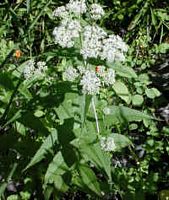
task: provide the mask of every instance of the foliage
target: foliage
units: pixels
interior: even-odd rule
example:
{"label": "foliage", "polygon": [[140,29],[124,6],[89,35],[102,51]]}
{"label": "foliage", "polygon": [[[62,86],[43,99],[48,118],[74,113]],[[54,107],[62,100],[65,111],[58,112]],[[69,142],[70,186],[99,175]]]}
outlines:
{"label": "foliage", "polygon": [[[52,34],[54,27],[58,25],[59,21],[53,19],[53,12],[56,7],[64,5],[65,1],[28,1],[21,0],[17,1],[5,1],[0,4],[0,66],[1,70],[0,77],[0,137],[1,141],[0,150],[0,181],[0,199],[15,199],[19,200],[40,199],[74,199],[75,197],[83,199],[131,199],[168,198],[168,180],[169,176],[167,159],[169,152],[168,143],[169,125],[157,113],[158,109],[168,103],[163,90],[153,83],[153,67],[164,57],[169,53],[168,35],[169,21],[167,1],[149,0],[144,1],[137,0],[133,1],[121,0],[112,1],[100,0],[99,3],[105,6],[105,15],[99,22],[100,26],[123,37],[129,46],[126,61],[122,63],[118,62],[114,63],[102,61],[98,59],[88,59],[89,64],[93,66],[104,65],[109,69],[115,70],[116,76],[116,82],[110,87],[101,89],[99,95],[93,95],[82,94],[81,87],[74,82],[64,81],[61,75],[69,65],[76,65],[84,62],[82,57],[76,49],[63,49],[56,45]],[[44,75],[32,75],[29,79],[25,79],[24,71],[33,59],[38,67],[38,62],[45,61],[48,67]],[[101,147],[100,138],[113,138],[115,148],[108,153]],[[20,49],[21,53],[17,58],[16,51]]]}

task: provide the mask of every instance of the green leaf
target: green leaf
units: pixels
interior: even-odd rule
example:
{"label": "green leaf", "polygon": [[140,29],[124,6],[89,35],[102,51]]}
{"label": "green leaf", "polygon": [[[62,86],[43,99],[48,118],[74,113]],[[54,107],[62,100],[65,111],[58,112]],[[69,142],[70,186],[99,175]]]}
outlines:
{"label": "green leaf", "polygon": [[127,146],[131,144],[132,144],[130,140],[125,136],[121,134],[118,134],[115,133],[111,134],[111,136],[114,140],[116,147],[115,151],[118,151]]}
{"label": "green leaf", "polygon": [[152,23],[154,26],[156,30],[156,32],[158,28],[156,16],[153,9],[151,7],[150,9],[151,13],[151,17]]}
{"label": "green leaf", "polygon": [[20,89],[18,89],[21,94],[26,98],[29,100],[32,98],[32,94],[31,94],[26,85],[22,84],[19,88]]}
{"label": "green leaf", "polygon": [[29,164],[28,164],[24,170],[26,170],[39,162],[44,158],[45,158],[45,156],[53,146],[57,140],[57,132],[55,129],[44,141],[43,143],[38,150],[34,156],[31,160]]}
{"label": "green leaf", "polygon": [[117,81],[116,81],[113,86],[113,88],[118,96],[122,99],[128,104],[130,103],[131,99],[130,98],[130,94],[127,87],[126,86],[123,82]]}
{"label": "green leaf", "polygon": [[38,118],[43,116],[44,114],[45,113],[41,110],[36,110],[34,114],[37,118],[38,116]]}
{"label": "green leaf", "polygon": [[142,13],[140,10],[137,15],[136,14],[134,18],[129,25],[128,29],[129,31],[135,28],[139,23],[140,19],[142,15]]}
{"label": "green leaf", "polygon": [[114,69],[118,75],[123,77],[130,78],[137,78],[137,75],[134,70],[130,67],[125,66],[119,63],[114,64],[108,63],[107,64],[109,67]]}
{"label": "green leaf", "polygon": [[101,192],[98,181],[97,182],[97,178],[94,172],[86,165],[79,165],[78,169],[80,177],[82,183],[81,186],[83,187],[84,184],[84,188],[83,189],[87,188],[91,190],[93,192],[99,196],[101,196]]}
{"label": "green leaf", "polygon": [[140,95],[136,95],[132,96],[132,103],[134,106],[138,106],[142,105],[143,101],[144,103],[144,98]]}
{"label": "green leaf", "polygon": [[31,0],[26,0],[27,13],[29,13],[31,6]]}
{"label": "green leaf", "polygon": [[110,107],[105,107],[103,111],[106,116],[108,116],[108,118],[105,118],[111,120],[113,124],[114,123],[119,123],[117,122],[123,123],[135,121],[140,121],[146,119],[153,119],[153,117],[142,112],[138,111],[137,110],[122,106],[108,106]]}
{"label": "green leaf", "polygon": [[159,96],[160,96],[161,93],[155,88],[149,88],[151,89],[147,88],[145,91],[146,94],[148,98],[154,99],[155,98]]}
{"label": "green leaf", "polygon": [[45,200],[49,200],[53,192],[54,188],[52,185],[48,185],[46,186],[45,187],[45,188],[43,192],[44,194],[44,198]]}
{"label": "green leaf", "polygon": [[54,183],[56,189],[61,192],[66,192],[68,189],[68,187],[63,178],[63,174],[65,174],[68,170],[69,169],[65,162],[61,153],[62,152],[58,152],[54,157],[52,161],[49,165],[45,175],[45,179],[44,184],[45,188],[48,184],[50,184]]}
{"label": "green leaf", "polygon": [[129,31],[133,29],[140,24],[141,18],[144,17],[144,16],[146,12],[149,8],[149,3],[151,2],[147,1],[146,1],[144,5],[143,7],[142,5],[141,11],[140,9],[137,15],[136,14],[133,20],[131,22],[128,28]]}
{"label": "green leaf", "polygon": [[55,108],[55,110],[62,124],[64,120],[72,117],[75,118],[75,114],[73,113],[77,112],[75,113],[79,112],[80,108],[79,107],[79,97],[77,93],[67,93],[66,92],[65,97],[64,101],[58,106],[60,107]]}
{"label": "green leaf", "polygon": [[84,94],[82,98],[82,100],[79,98],[81,102],[79,102],[81,105],[81,111],[82,109],[81,116],[82,126],[83,126],[85,121],[86,115],[88,111],[90,104],[92,96],[91,96]]}
{"label": "green leaf", "polygon": [[8,120],[7,121],[4,126],[4,127],[10,124],[15,122],[15,121],[21,117],[21,110],[18,111]]}
{"label": "green leaf", "polygon": [[0,75],[0,84],[1,88],[2,86],[6,89],[10,90],[14,90],[15,87],[11,78],[11,75],[9,73],[5,72],[1,72]]}
{"label": "green leaf", "polygon": [[103,169],[109,178],[110,180],[111,178],[111,165],[110,156],[101,150],[101,148],[99,142],[98,142],[96,137],[97,133],[93,131],[88,130],[87,129],[85,133],[84,131],[84,136],[80,135],[79,139],[78,137],[76,144],[73,140],[72,144],[78,148],[81,153],[82,156],[86,159],[94,163],[98,168]]}

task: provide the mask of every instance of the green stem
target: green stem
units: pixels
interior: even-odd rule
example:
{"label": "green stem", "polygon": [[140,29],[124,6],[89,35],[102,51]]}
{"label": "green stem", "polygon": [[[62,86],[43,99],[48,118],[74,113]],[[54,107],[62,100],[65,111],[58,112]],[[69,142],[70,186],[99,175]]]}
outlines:
{"label": "green stem", "polygon": [[93,109],[96,122],[96,129],[99,136],[100,133],[99,124],[97,114],[95,105],[94,98],[92,98],[92,105]]}

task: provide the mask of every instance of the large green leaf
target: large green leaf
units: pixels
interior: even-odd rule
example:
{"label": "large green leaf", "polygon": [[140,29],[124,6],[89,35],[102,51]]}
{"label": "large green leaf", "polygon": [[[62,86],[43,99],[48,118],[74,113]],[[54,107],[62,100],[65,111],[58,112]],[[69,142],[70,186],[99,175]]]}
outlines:
{"label": "large green leaf", "polygon": [[41,161],[50,150],[53,146],[57,140],[58,134],[57,136],[57,132],[55,129],[44,141],[43,143],[38,150],[30,162],[26,167],[25,170],[31,167]]}
{"label": "large green leaf", "polygon": [[124,83],[120,81],[116,81],[113,86],[113,88],[118,96],[122,99],[128,104],[130,103],[131,99],[130,100],[130,95],[129,91],[127,87]]}
{"label": "large green leaf", "polygon": [[149,115],[134,109],[129,108],[124,106],[108,106],[110,107],[105,107],[103,111],[106,116],[108,116],[108,118],[105,118],[111,120],[113,124],[114,123],[118,123],[118,122],[122,123],[134,121],[140,121],[146,119],[153,119],[153,117]]}
{"label": "large green leaf", "polygon": [[114,140],[114,144],[115,142],[116,147],[115,151],[118,151],[127,146],[131,144],[132,144],[130,140],[125,136],[121,134],[118,134],[115,133],[111,134],[111,136]]}
{"label": "large green leaf", "polygon": [[97,178],[95,174],[87,165],[81,165],[83,164],[79,165],[78,169],[80,177],[79,176],[80,180],[78,186],[80,186],[85,190],[86,188],[90,190],[99,196],[101,196],[101,192],[98,181],[97,182]]}
{"label": "large green leaf", "polygon": [[123,77],[130,78],[137,78],[137,75],[134,70],[130,67],[125,66],[119,63],[114,64],[108,63],[107,64],[109,67],[114,69],[118,75]]}
{"label": "large green leaf", "polygon": [[62,152],[58,152],[54,157],[52,161],[49,165],[45,175],[44,185],[45,189],[47,185],[50,184],[54,184],[56,189],[61,192],[66,192],[68,189],[68,187],[63,178],[63,174],[65,174],[68,170],[68,166],[67,166],[61,153]]}
{"label": "large green leaf", "polygon": [[64,120],[72,117],[75,117],[75,113],[79,112],[79,101],[78,103],[79,98],[78,94],[74,92],[75,93],[71,92],[73,93],[67,93],[65,94],[65,98],[63,102],[58,106],[60,107],[55,108],[55,110],[61,122],[62,124]]}
{"label": "large green leaf", "polygon": [[95,166],[101,169],[103,169],[109,178],[110,180],[111,178],[111,160],[110,162],[111,157],[109,155],[102,151],[102,150],[96,136],[97,134],[96,132],[88,130],[84,130],[83,135],[79,134],[81,136],[72,142],[71,143],[78,148],[78,149],[81,153],[82,157],[88,161],[90,161],[95,164]]}
{"label": "large green leaf", "polygon": [[83,98],[79,98],[80,102],[79,102],[81,105],[81,118],[82,126],[83,126],[85,121],[86,115],[88,111],[90,104],[92,96],[90,96],[85,94],[81,97]]}
{"label": "large green leaf", "polygon": [[20,89],[18,89],[21,94],[24,95],[25,98],[29,100],[32,98],[32,94],[31,94],[26,85],[22,84],[19,88]]}

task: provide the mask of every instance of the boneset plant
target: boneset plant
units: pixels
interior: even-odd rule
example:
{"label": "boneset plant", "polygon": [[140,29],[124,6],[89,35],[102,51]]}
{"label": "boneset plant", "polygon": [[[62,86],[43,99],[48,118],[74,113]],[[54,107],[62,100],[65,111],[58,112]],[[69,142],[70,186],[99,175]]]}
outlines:
{"label": "boneset plant", "polygon": [[[55,43],[64,48],[72,48],[71,51],[76,51],[80,56],[80,61],[78,57],[74,63],[66,65],[65,70],[63,73],[63,79],[78,84],[82,89],[82,94],[87,95],[91,95],[91,99],[96,121],[97,129],[98,134],[99,132],[99,127],[97,115],[95,107],[94,96],[99,95],[100,91],[104,88],[110,88],[114,84],[115,80],[115,71],[112,69],[107,67],[105,62],[112,63],[118,61],[124,61],[125,59],[124,53],[127,51],[128,47],[119,36],[107,32],[104,29],[97,25],[97,21],[103,17],[105,13],[101,5],[95,3],[91,4],[84,1],[71,1],[64,6],[58,7],[54,12],[54,17],[60,18],[59,25],[54,28],[53,34],[55,39]],[[90,63],[90,59],[95,59],[106,65],[95,65]],[[113,150],[109,146],[107,149]],[[112,144],[114,148],[114,143],[112,140]],[[111,145],[110,139],[108,144]],[[101,146],[107,146],[106,144]]]}
{"label": "boneset plant", "polygon": [[[50,71],[45,62],[41,61],[37,62],[33,59],[26,62],[13,73],[15,76],[19,77],[20,73],[25,80],[20,88],[20,93],[28,99],[28,105],[32,106],[30,111],[26,107],[28,114],[24,116],[26,120],[17,120],[17,131],[24,135],[23,126],[25,126],[25,130],[36,136],[36,143],[42,142],[42,144],[23,171],[23,173],[29,172],[34,165],[39,171],[39,165],[44,169],[40,171],[40,180],[43,185],[43,194],[46,200],[51,198],[58,199],[65,193],[81,190],[94,196],[105,197],[107,193],[112,193],[119,192],[113,184],[112,172],[113,173],[111,160],[114,153],[132,144],[128,137],[120,132],[121,125],[129,124],[132,121],[139,121],[151,118],[148,115],[133,109],[123,106],[124,103],[129,105],[131,101],[129,91],[126,85],[128,79],[137,79],[137,76],[132,69],[123,65],[128,47],[121,37],[113,34],[111,30],[106,30],[98,25],[105,13],[101,5],[95,3],[91,3],[83,0],[77,1],[70,0],[66,5],[56,8],[53,14],[57,25],[53,31],[55,45],[57,64],[55,71],[52,69],[55,74],[48,78]],[[41,133],[39,137],[36,135],[37,131]],[[33,123],[28,125],[27,121]],[[45,158],[45,167],[43,162]],[[55,102],[47,102],[51,100]]]}
{"label": "boneset plant", "polygon": [[[115,192],[113,185],[111,163],[112,153],[132,144],[130,140],[122,134],[112,133],[112,128],[117,127],[122,123],[133,121],[139,121],[150,117],[145,114],[135,110],[122,106],[112,106],[112,96],[118,96],[123,100],[129,103],[125,96],[127,88],[124,83],[119,81],[116,83],[116,77],[120,80],[120,76],[127,78],[135,78],[137,77],[133,70],[118,64],[125,61],[125,57],[128,47],[121,37],[112,33],[111,31],[104,29],[98,25],[105,12],[100,4],[92,3],[83,0],[79,1],[70,0],[66,5],[56,8],[52,14],[57,21],[57,26],[54,28],[53,33],[56,49],[61,52],[66,52],[64,58],[59,58],[58,69],[58,73],[61,74],[61,79],[58,77],[58,86],[65,97],[54,109],[57,116],[53,122],[53,127],[48,125],[47,130],[52,133],[44,140],[42,145],[25,169],[26,170],[39,162],[53,149],[53,158],[48,167],[43,180],[43,186],[45,198],[49,199],[51,195],[58,197],[65,192],[69,191],[73,187],[76,191],[76,187],[84,192],[99,196],[103,196],[107,193]],[[30,74],[30,69],[35,62],[31,61],[26,66],[23,72],[26,79]],[[41,72],[47,70],[44,63],[37,64]]]}

